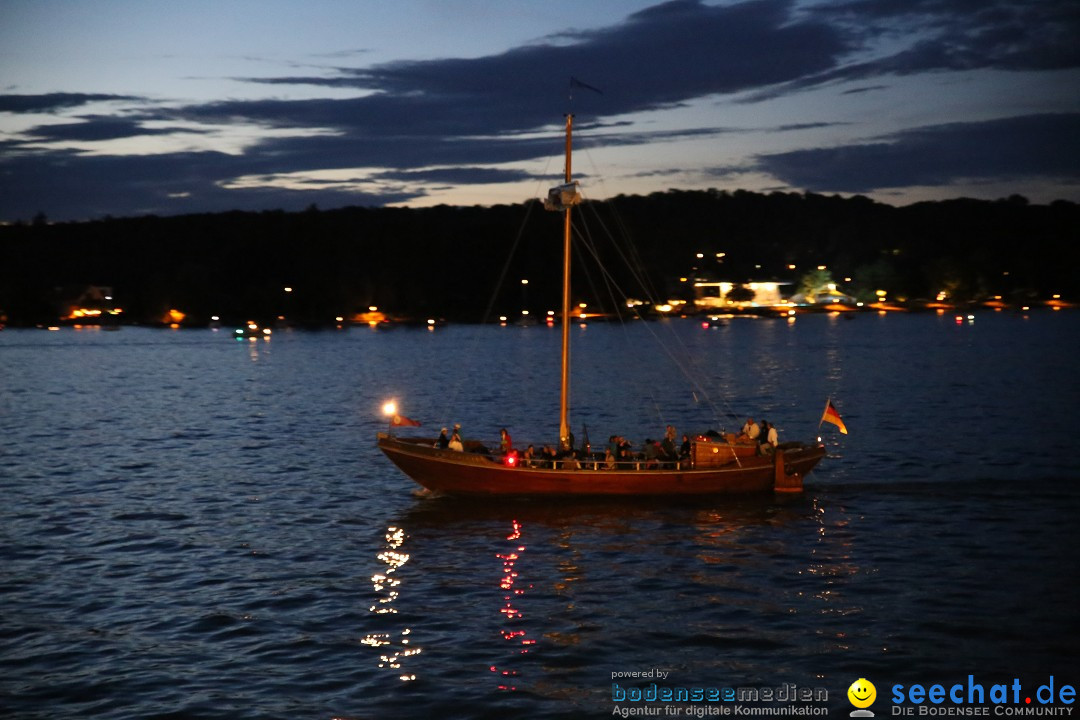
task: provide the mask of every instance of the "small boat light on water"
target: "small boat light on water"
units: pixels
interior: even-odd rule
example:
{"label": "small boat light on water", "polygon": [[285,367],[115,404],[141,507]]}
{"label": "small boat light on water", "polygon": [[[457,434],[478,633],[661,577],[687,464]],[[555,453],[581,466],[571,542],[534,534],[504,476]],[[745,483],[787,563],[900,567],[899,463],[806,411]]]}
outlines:
{"label": "small boat light on water", "polygon": [[393,417],[397,412],[397,407],[395,401],[392,400],[385,403],[382,408],[383,414],[389,417]]}

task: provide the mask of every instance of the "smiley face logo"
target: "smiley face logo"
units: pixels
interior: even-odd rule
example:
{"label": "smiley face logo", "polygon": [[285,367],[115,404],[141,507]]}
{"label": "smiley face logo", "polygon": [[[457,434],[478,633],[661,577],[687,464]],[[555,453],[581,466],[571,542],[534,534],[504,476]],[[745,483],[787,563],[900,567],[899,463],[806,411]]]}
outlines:
{"label": "smiley face logo", "polygon": [[871,682],[864,678],[861,678],[852,683],[848,690],[847,694],[849,700],[854,707],[862,709],[872,705],[876,698],[876,688]]}

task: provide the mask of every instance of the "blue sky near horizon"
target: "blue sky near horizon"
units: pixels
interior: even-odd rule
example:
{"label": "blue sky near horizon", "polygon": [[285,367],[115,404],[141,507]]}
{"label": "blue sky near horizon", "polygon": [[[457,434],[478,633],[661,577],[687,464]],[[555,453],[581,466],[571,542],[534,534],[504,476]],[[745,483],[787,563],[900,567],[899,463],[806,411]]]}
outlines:
{"label": "blue sky near horizon", "polygon": [[[394,2],[247,0],[168,2],[157,0],[0,0],[0,221],[28,220],[41,211],[52,220],[304,207],[513,203],[541,195],[560,179],[562,114],[574,111],[578,128],[575,165],[588,197],[705,188],[861,194],[896,205],[961,196],[994,199],[1018,193],[1036,202],[1080,201],[1080,9],[1075,0],[693,0],[604,2],[457,0],[398,0]],[[571,76],[602,90],[571,88]]]}

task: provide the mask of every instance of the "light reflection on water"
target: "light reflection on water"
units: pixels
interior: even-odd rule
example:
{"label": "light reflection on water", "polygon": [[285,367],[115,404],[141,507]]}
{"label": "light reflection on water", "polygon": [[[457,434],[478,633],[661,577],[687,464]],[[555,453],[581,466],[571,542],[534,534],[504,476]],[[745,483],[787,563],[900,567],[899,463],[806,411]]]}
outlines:
{"label": "light reflection on water", "polygon": [[[400,598],[402,582],[396,573],[409,561],[409,555],[401,551],[406,538],[405,530],[397,527],[388,527],[386,533],[384,547],[376,558],[386,565],[386,569],[372,576],[373,589],[378,597],[377,603],[369,608],[369,612],[378,615],[393,615],[399,613],[395,603]],[[378,668],[392,670],[400,681],[416,681],[416,674],[403,667],[409,658],[421,654],[422,648],[411,641],[411,628],[405,627],[400,630],[373,632],[365,636],[360,642],[379,650]]]}
{"label": "light reflection on water", "polygon": [[705,331],[693,323],[656,323],[648,331],[674,336],[706,392],[678,390],[678,368],[642,351],[649,334],[644,327],[575,326],[574,430],[584,419],[596,445],[615,432],[639,442],[678,416],[679,431],[766,416],[790,439],[814,434],[826,396],[836,403],[852,435],[822,429],[831,452],[798,498],[483,503],[424,497],[373,448],[383,399],[392,394],[428,429],[461,421],[468,435],[495,445],[503,425],[519,441],[545,441],[557,409],[557,364],[543,361],[559,339],[546,328],[446,328],[433,332],[276,333],[271,340],[244,344],[210,332],[0,333],[0,608],[0,703],[19,717],[91,716],[116,720],[171,713],[174,717],[609,716],[611,672],[664,667],[676,682],[826,685],[844,712],[842,691],[857,677],[928,683],[968,671],[991,676],[1076,676],[1075,513],[1080,507],[1075,461],[1080,315],[981,316],[971,325],[933,316],[747,321]]}

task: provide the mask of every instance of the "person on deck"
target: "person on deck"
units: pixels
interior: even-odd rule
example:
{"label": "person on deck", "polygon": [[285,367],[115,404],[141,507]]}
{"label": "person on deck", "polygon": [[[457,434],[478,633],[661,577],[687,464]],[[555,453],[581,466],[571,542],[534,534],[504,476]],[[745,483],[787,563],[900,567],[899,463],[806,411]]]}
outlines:
{"label": "person on deck", "polygon": [[746,422],[741,431],[741,437],[756,441],[760,435],[761,431],[759,426],[754,421],[751,416]]}
{"label": "person on deck", "polygon": [[660,458],[664,463],[675,463],[678,459],[678,452],[675,443],[675,427],[668,425],[667,431],[663,440],[660,444],[661,451]]}
{"label": "person on deck", "polygon": [[771,426],[767,421],[763,420],[761,426],[761,430],[759,448],[760,454],[772,454],[776,447],[777,443],[778,435],[775,427]]}
{"label": "person on deck", "polygon": [[766,442],[774,449],[778,446],[778,432],[775,425],[770,424],[768,429],[767,438]]}
{"label": "person on deck", "polygon": [[500,450],[503,455],[508,454],[512,449],[512,439],[505,427],[500,430]]}
{"label": "person on deck", "polygon": [[546,445],[542,448],[541,455],[543,462],[541,467],[548,467],[555,468],[558,455],[550,445]]}
{"label": "person on deck", "polygon": [[450,440],[447,434],[447,428],[443,427],[437,440],[434,446],[439,449],[447,449],[449,445]]}
{"label": "person on deck", "polygon": [[464,449],[462,440],[458,430],[459,426],[455,426],[455,429],[452,434],[448,445],[449,449],[454,451],[463,452]]}
{"label": "person on deck", "polygon": [[643,453],[643,457],[646,469],[655,469],[659,467],[659,459],[661,452],[660,444],[648,437],[644,442]]}

